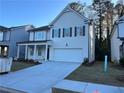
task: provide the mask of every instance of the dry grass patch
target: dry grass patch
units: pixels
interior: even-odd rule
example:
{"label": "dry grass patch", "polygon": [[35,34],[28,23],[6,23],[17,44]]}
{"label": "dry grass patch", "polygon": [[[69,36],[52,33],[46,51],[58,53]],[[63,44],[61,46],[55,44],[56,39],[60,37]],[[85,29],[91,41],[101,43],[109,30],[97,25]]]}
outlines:
{"label": "dry grass patch", "polygon": [[80,81],[84,82],[88,82],[97,83],[111,85],[124,87],[124,81],[120,81],[118,78],[121,76],[123,79],[124,73],[124,68],[120,67],[121,69],[116,68],[115,65],[116,64],[110,63],[109,64],[109,65],[107,73],[104,73],[103,66],[103,62],[95,62],[94,65],[90,66],[81,65],[83,66],[81,66],[73,72],[67,77],[65,78],[67,79]]}
{"label": "dry grass patch", "polygon": [[16,71],[27,68],[33,66],[38,65],[40,63],[27,62],[15,62],[15,60],[12,64],[12,69],[11,70],[12,72]]}

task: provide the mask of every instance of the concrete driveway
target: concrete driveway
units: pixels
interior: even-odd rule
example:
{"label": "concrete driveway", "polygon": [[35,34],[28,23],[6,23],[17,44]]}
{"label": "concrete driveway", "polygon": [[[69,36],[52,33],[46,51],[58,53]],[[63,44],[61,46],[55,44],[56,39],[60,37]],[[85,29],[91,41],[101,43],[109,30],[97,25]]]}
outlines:
{"label": "concrete driveway", "polygon": [[22,70],[12,73],[5,75],[0,76],[0,86],[11,88],[22,91],[29,93],[40,93],[49,92],[48,89],[49,89],[56,84],[62,80],[73,71],[80,66],[81,63],[62,62],[47,62],[43,63],[43,64],[32,67]]}

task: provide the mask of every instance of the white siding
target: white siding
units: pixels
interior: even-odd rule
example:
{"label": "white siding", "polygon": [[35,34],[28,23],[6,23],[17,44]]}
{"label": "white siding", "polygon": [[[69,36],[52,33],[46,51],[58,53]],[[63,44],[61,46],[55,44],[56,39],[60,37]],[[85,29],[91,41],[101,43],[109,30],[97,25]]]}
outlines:
{"label": "white siding", "polygon": [[[55,54],[54,53],[55,49],[66,49],[61,51],[64,51],[68,49],[70,51],[72,50],[72,52],[71,51],[70,54],[72,53],[72,55],[74,56],[71,56],[72,58],[68,57],[67,56],[69,55],[65,55],[65,58],[66,60],[65,61],[74,61],[71,59],[75,59],[73,60],[82,62],[83,60],[83,58],[87,57],[88,59],[88,26],[87,24],[84,24],[84,19],[83,19],[76,14],[72,12],[67,12],[63,14],[53,25],[53,29],[59,29],[68,28],[72,27],[72,37],[64,37],[63,39],[62,35],[63,37],[62,29],[61,32],[61,37],[59,38],[52,38],[52,28],[50,32],[51,32],[51,40],[53,41],[53,45],[54,46],[50,47],[50,60],[57,60],[55,61],[59,60],[60,57],[60,62],[61,60],[62,54],[59,53]],[[82,36],[74,37],[74,27],[77,26],[83,26],[85,25],[86,27],[86,29],[85,36]],[[76,58],[76,59],[72,57],[75,56],[73,53],[73,49],[79,49],[77,48],[81,49],[81,52],[83,53],[78,53],[77,57],[78,56],[81,58]],[[57,58],[53,57],[57,54],[59,58]],[[67,57],[69,59],[67,60]],[[64,53],[63,54],[64,56]]]}
{"label": "white siding", "polygon": [[120,49],[119,48],[122,43],[118,38],[117,28],[116,28],[111,38],[111,57],[112,61],[116,60],[119,61],[120,57]]}

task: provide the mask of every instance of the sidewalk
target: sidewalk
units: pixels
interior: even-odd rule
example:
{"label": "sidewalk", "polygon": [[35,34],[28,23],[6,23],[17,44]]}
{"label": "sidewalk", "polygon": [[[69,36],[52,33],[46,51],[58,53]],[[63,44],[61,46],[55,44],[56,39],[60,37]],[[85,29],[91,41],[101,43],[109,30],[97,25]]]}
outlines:
{"label": "sidewalk", "polygon": [[66,92],[69,93],[76,93],[74,92],[79,93],[124,93],[124,87],[121,87],[111,86],[99,84],[89,83],[82,82],[69,80],[64,80],[62,81],[53,87],[53,93],[57,93],[59,91],[60,92],[61,90],[61,93],[63,92],[66,93]]}

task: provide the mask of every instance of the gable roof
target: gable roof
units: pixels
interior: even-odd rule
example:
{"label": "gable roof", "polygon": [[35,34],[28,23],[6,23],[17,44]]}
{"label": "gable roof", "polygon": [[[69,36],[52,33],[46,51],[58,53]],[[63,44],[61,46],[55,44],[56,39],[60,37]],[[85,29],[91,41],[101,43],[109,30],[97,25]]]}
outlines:
{"label": "gable roof", "polygon": [[121,22],[124,21],[124,16],[123,16],[117,21]]}
{"label": "gable roof", "polygon": [[112,31],[110,35],[110,38],[112,38],[112,36],[116,29],[117,25],[123,21],[124,21],[124,16],[123,16],[115,22],[113,26]]}
{"label": "gable roof", "polygon": [[70,3],[57,15],[59,16],[56,16],[54,20],[50,23],[50,26],[54,24],[65,12],[66,10],[67,12],[67,10],[72,12],[79,16],[80,17],[85,19],[86,20],[90,20],[88,18],[83,15],[81,15],[81,14],[70,7]]}

